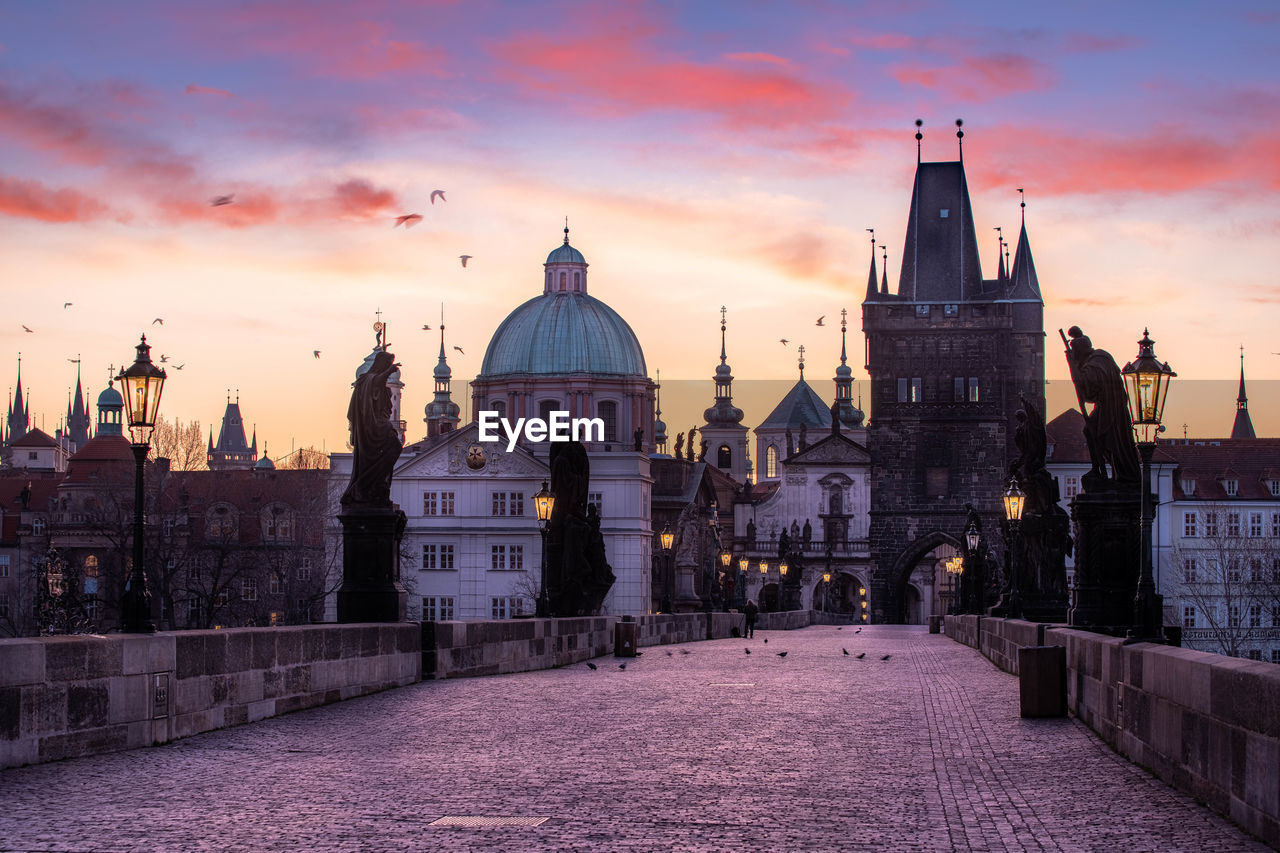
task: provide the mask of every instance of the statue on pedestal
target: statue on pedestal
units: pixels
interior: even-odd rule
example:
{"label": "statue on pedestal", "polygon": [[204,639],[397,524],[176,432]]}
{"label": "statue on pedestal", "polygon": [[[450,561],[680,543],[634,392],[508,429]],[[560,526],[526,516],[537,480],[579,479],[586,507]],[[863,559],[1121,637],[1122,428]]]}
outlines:
{"label": "statue on pedestal", "polygon": [[559,617],[598,615],[604,599],[616,579],[606,558],[599,516],[594,505],[588,505],[589,461],[585,447],[577,441],[552,443],[550,454],[550,489],[556,496],[547,534],[547,593],[551,615]]}
{"label": "statue on pedestal", "polygon": [[[1086,424],[1084,431],[1093,469],[1081,479],[1084,491],[1137,489],[1140,482],[1140,467],[1123,379],[1116,362],[1107,351],[1094,349],[1090,340],[1077,325],[1068,330],[1070,342],[1063,338],[1067,347],[1068,363]],[[1086,403],[1093,404],[1092,410],[1086,410]]]}

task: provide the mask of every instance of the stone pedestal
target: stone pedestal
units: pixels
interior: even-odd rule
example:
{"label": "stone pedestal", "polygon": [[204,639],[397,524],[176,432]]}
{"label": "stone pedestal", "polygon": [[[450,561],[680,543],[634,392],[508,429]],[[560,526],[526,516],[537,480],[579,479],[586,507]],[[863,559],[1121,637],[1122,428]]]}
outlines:
{"label": "stone pedestal", "polygon": [[387,508],[344,507],[338,518],[343,528],[343,583],[337,593],[337,618],[340,623],[405,621],[406,616],[407,594],[400,581],[400,543],[406,524],[406,515],[394,504]]}
{"label": "stone pedestal", "polygon": [[1140,501],[1138,493],[1125,491],[1080,494],[1072,500],[1071,511],[1076,546],[1074,587],[1071,592],[1072,605],[1068,613],[1068,625],[1089,628],[1123,636],[1133,620],[1135,596],[1140,564],[1141,533],[1140,524]]}

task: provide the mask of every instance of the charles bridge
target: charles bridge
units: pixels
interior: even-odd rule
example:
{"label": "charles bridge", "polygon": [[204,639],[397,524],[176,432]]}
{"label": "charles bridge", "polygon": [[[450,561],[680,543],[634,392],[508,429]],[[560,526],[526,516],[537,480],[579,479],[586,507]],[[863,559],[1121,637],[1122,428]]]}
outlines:
{"label": "charles bridge", "polygon": [[[0,825],[0,850],[526,849],[691,850],[1262,850],[1280,843],[1280,667],[1026,622],[971,616],[949,617],[939,635],[921,627],[816,625],[811,611],[763,614],[754,640],[733,637],[741,617],[723,613],[647,616],[622,627],[615,617],[288,627],[0,641]],[[1020,716],[1019,650],[1064,646],[1067,716],[1030,719]],[[633,631],[639,657],[614,657],[616,639],[630,644]]]}

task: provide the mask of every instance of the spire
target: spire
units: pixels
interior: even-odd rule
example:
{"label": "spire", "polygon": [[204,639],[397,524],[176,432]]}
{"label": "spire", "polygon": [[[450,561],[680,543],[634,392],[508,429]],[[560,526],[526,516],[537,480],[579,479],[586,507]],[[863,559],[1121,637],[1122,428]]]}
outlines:
{"label": "spire", "polygon": [[916,118],[915,123],[917,130],[915,136],[917,143],[917,164],[919,165],[921,161],[921,148],[923,119]]}
{"label": "spire", "polygon": [[716,367],[713,378],[715,385],[715,400],[713,406],[704,411],[705,422],[707,426],[738,426],[744,417],[744,412],[732,405],[732,377],[731,368],[727,363],[726,338],[727,320],[727,308],[723,305],[720,310],[721,316],[720,328],[721,334],[721,344],[720,364]]}
{"label": "spire", "polygon": [[802,343],[798,348],[798,363],[800,375],[800,380],[803,381],[804,377],[804,368],[805,360],[804,358],[805,348]]}
{"label": "spire", "polygon": [[11,442],[24,436],[27,432],[30,425],[29,392],[24,404],[23,391],[21,380],[21,356],[19,352],[16,388],[11,401],[7,421],[7,441]]}
{"label": "spire", "polygon": [[998,240],[998,273],[997,282],[1001,287],[1001,291],[1007,283],[1008,275],[1005,260],[1006,249],[1002,231],[1002,227],[997,226],[993,229],[997,232]]}
{"label": "spire", "polygon": [[882,267],[881,294],[887,296],[889,292],[887,278],[887,246],[881,245],[883,262]]}
{"label": "spire", "polygon": [[428,426],[427,437],[433,437],[455,430],[460,422],[458,405],[451,400],[451,368],[447,365],[445,338],[444,306],[442,302],[441,309],[440,334],[440,345],[437,365],[433,371],[434,381],[434,398],[424,409],[425,416],[424,420]]}
{"label": "spire", "polygon": [[1255,439],[1256,435],[1247,407],[1247,397],[1245,387],[1243,345],[1240,349],[1241,368],[1239,389],[1237,401],[1237,411],[1230,438],[1235,439]]}
{"label": "spire", "polygon": [[659,454],[667,454],[667,445],[666,425],[661,418],[661,412],[660,393],[661,385],[660,370],[656,371],[657,380],[655,387],[655,412],[654,435],[655,452]]}
{"label": "spire", "polygon": [[1042,299],[1025,225],[1025,216],[1020,232],[1012,268],[1008,291],[1008,297],[1012,299]]}
{"label": "spire", "polygon": [[847,310],[841,309],[841,347],[840,364],[836,369],[834,380],[836,387],[836,398],[831,408],[833,432],[839,432],[841,426],[856,429],[861,427],[864,416],[852,403],[852,370],[847,364]]}
{"label": "spire", "polygon": [[877,274],[875,252],[876,247],[875,232],[873,228],[864,229],[871,234],[871,257],[870,268],[865,301],[874,301],[877,296]]}
{"label": "spire", "polygon": [[88,411],[88,405],[82,388],[80,363],[82,358],[78,355],[75,361],[77,368],[77,376],[75,392],[75,399],[67,417],[68,432],[72,441],[76,444],[77,448],[85,446],[89,439],[89,430],[91,422]]}
{"label": "spire", "polygon": [[956,136],[958,141],[959,159],[962,164],[963,161],[963,141],[964,133],[962,129],[963,123],[963,119],[957,118],[955,121],[955,125],[957,129]]}
{"label": "spire", "polygon": [[897,293],[900,298],[916,303],[957,302],[977,297],[981,294],[982,278],[972,209],[963,162],[957,161],[943,162],[918,162],[914,183],[901,266],[900,282]]}

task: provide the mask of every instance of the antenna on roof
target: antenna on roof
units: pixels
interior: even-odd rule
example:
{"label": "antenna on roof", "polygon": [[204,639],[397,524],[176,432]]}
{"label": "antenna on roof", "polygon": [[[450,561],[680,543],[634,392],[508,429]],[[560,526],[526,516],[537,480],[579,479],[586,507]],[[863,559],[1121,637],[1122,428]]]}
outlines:
{"label": "antenna on roof", "polygon": [[915,136],[917,143],[917,162],[920,163],[921,159],[921,146],[922,134],[921,129],[923,125],[923,120],[918,118],[914,121],[917,128]]}
{"label": "antenna on roof", "polygon": [[957,118],[955,121],[955,125],[957,129],[956,134],[958,141],[960,160],[960,162],[963,162],[963,141],[964,133],[962,129],[963,123],[963,119]]}

